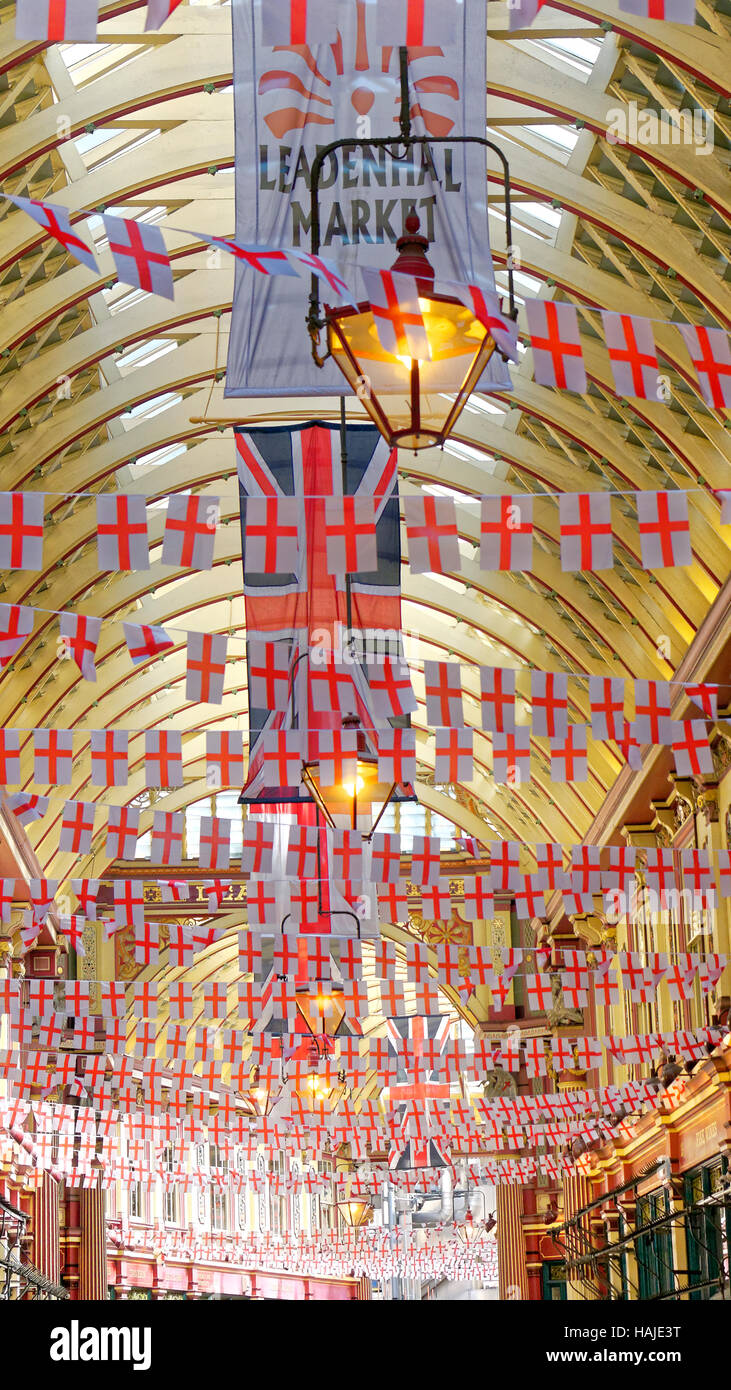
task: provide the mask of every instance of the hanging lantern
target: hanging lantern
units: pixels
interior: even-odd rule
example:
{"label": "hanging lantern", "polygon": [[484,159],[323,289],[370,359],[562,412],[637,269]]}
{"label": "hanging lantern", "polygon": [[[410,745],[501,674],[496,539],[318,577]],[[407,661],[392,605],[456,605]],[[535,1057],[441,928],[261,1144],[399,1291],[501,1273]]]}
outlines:
{"label": "hanging lantern", "polygon": [[434,291],[434,270],[426,255],[429,240],[419,233],[419,219],[414,211],[406,217],[404,235],[397,241],[398,256],[391,270],[415,277],[419,293],[419,304],[432,354],[430,360],[403,358],[386,352],[379,341],[375,319],[368,301],[333,309],[326,305],[324,311],[329,352],[388,444],[415,450],[444,444],[496,348],[495,342],[471,309],[456,297]]}

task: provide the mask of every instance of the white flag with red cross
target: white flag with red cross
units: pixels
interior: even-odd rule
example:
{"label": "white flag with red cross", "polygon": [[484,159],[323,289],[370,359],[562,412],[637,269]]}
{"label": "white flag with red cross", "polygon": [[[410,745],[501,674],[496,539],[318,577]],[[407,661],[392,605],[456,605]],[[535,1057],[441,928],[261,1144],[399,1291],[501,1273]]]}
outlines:
{"label": "white flag with red cross", "polygon": [[637,851],[636,847],[626,846],[611,846],[608,851],[608,866],[600,872],[603,892],[617,890],[629,898],[635,886],[636,864]]}
{"label": "white flag with red cross", "polygon": [[131,807],[112,807],[109,810],[105,852],[108,859],[133,860],[135,856],[140,817],[140,811]]}
{"label": "white flag with red cross", "polygon": [[126,219],[104,214],[102,219],[115,265],[118,280],[122,283],[168,299],[174,299],[174,285],[171,265],[162,232],[158,226],[131,219]]}
{"label": "white flag with red cross", "polygon": [[33,729],[34,766],[33,779],[36,784],[51,786],[70,784],[72,776],[73,746],[73,733],[69,730],[43,729]]}
{"label": "white flag with red cross", "polygon": [[431,351],[419,301],[418,283],[415,277],[397,272],[361,266],[361,272],[379,340],[384,351],[401,359],[431,361]]}
{"label": "white flag with red cross", "polygon": [[435,884],[439,879],[441,866],[441,842],[437,836],[414,836],[411,854],[411,877],[414,883],[421,885]]}
{"label": "white flag with red cross", "polygon": [[90,735],[91,784],[95,786],[126,786],[128,778],[128,735],[125,730],[93,730]]}
{"label": "white flag with red cross", "polygon": [[223,702],[224,685],[226,669],[227,637],[223,635],[194,632],[188,632],[187,640],[186,699],[193,702],[219,704]]}
{"label": "white flag with red cross", "polygon": [[350,303],[355,304],[353,295],[346,282],[340,274],[334,262],[326,258],[311,253],[305,250],[288,247],[285,252],[289,258],[309,271],[322,281],[335,296]]}
{"label": "white flag with red cross", "polygon": [[162,789],[183,786],[182,735],[179,730],[169,729],[154,729],[145,731],[145,786]]}
{"label": "white flag with red cross", "polygon": [[549,775],[551,781],[561,783],[586,781],[588,776],[587,747],[587,733],[586,726],[581,724],[569,724],[564,734],[550,739],[550,764]]}
{"label": "white flag with red cross", "polygon": [[244,824],[241,864],[242,871],[257,874],[266,874],[272,872],[275,837],[275,824],[251,815]]}
{"label": "white flag with red cross", "polygon": [[333,651],[314,650],[309,663],[309,693],[313,712],[329,714],[339,710],[343,714],[356,714],[358,707],[357,694],[353,677],[353,665],[339,660]]}
{"label": "white flag with red cross", "polygon": [[566,572],[605,570],[613,567],[613,547],[611,513],[611,500],[608,494],[596,492],[580,494],[562,493],[559,500],[561,568]]}
{"label": "white flag with red cross", "polygon": [[517,323],[503,312],[499,296],[475,285],[443,280],[435,281],[434,289],[438,293],[445,293],[461,300],[464,305],[471,310],[493,340],[500,351],[512,361],[519,361],[517,348],[518,330]]}
{"label": "white flag with red cross", "polygon": [[[299,561],[299,520],[297,499],[290,497],[267,496],[263,497],[247,496],[245,523],[245,538],[244,553],[247,579],[254,574],[297,574]],[[245,465],[240,453],[236,462],[240,474]]]}
{"label": "white flag with red cross", "polygon": [[113,883],[114,921],[116,927],[135,926],[142,926],[144,922],[144,911],[145,907],[144,892],[144,886],[142,882],[126,879],[116,879]]}
{"label": "white flag with red cross", "polygon": [[504,785],[517,785],[530,779],[530,731],[517,725],[512,732],[499,733],[495,732],[492,739],[492,752],[493,756],[492,767],[495,782]]}
{"label": "white flag with red cross", "polygon": [[61,851],[85,855],[91,851],[96,807],[94,803],[87,803],[70,799],[65,804],[62,817],[59,847]]}
{"label": "white flag with red cross", "polygon": [[658,363],[651,324],[647,318],[601,310],[606,343],[608,349],[615,389],[621,398],[642,398],[658,401]]}
{"label": "white flag with red cross", "polygon": [[300,784],[303,759],[303,740],[301,730],[265,730],[262,739],[263,785],[285,788],[298,788]]}
{"label": "white flag with red cross", "polygon": [[82,676],[88,681],[96,682],[95,656],[102,625],[101,619],[65,612],[59,614],[59,628],[62,641],[62,651],[64,656],[74,660]]}
{"label": "white flag with red cross", "polygon": [[318,877],[320,860],[320,837],[322,832],[319,827],[295,825],[288,827],[288,834],[284,873],[287,878],[304,879],[312,879]]}
{"label": "white flag with red cross", "polygon": [[427,722],[433,727],[464,727],[464,716],[462,698],[462,689],[461,666],[457,663],[440,662],[427,660],[424,664],[424,674]]}
{"label": "white flag with red cross", "polygon": [[545,891],[563,888],[568,883],[568,879],[564,866],[564,859],[562,846],[558,842],[538,843],[535,848],[536,858],[536,870],[535,879],[538,886]]}
{"label": "white flag with red cross", "polygon": [[206,732],[206,786],[211,787],[229,787],[243,783],[244,758],[243,751],[243,734],[238,730],[224,731],[210,731]]}
{"label": "white flag with red cross", "polygon": [[515,728],[515,710],[516,674],[514,670],[481,666],[480,671],[481,692],[480,697],[481,719],[483,731],[496,733],[512,732]]}
{"label": "white flag with red cross", "polygon": [[249,707],[272,711],[286,711],[290,690],[292,647],[289,641],[266,641],[250,638],[248,646]]}
{"label": "white flag with red cross", "polygon": [[263,0],[261,8],[261,32],[263,45],[273,47],[306,46],[310,47],[336,40],[338,27],[338,0]]}
{"label": "white flag with red cross", "polygon": [[607,740],[619,741],[623,735],[624,723],[624,680],[619,678],[591,676],[589,680],[589,696],[591,716],[591,738],[602,741]]}
{"label": "white flag with red cross", "polygon": [[220,817],[203,816],[200,822],[199,851],[198,860],[200,868],[213,869],[228,869],[230,865],[230,852],[231,822]]}
{"label": "white flag with red cross", "polygon": [[[728,333],[721,329],[685,324],[678,324],[695,369],[703,399],[709,408],[719,410],[731,408],[731,344]],[[688,0],[694,9],[695,0]]]}
{"label": "white flag with red cross", "polygon": [[473,754],[473,729],[466,728],[438,728],[435,733],[435,782],[444,784],[471,781],[474,775]]}
{"label": "white flag with red cross", "polygon": [[716,720],[718,711],[718,685],[706,683],[695,684],[691,683],[685,683],[684,688],[687,698],[701,710],[706,717]]}
{"label": "white flag with red cross", "polygon": [[677,566],[691,566],[693,559],[690,538],[687,492],[674,490],[669,492],[639,492],[635,494],[641,546],[641,561],[644,568],[649,570]]}
{"label": "white flag with red cross", "polygon": [[531,674],[531,722],[533,735],[540,737],[560,737],[565,734],[568,726],[568,676],[564,673],[545,672],[533,670]]}
{"label": "white flag with red cross", "polygon": [[324,511],[327,573],[333,575],[374,573],[378,568],[378,555],[376,531],[376,502],[374,497],[361,496],[326,497]]}
{"label": "white flag with red cross", "polygon": [[587,386],[577,311],[572,304],[527,299],[525,305],[533,357],[534,378],[538,384],[566,389],[582,394],[586,392]]}
{"label": "white flag with red cross", "polygon": [[443,573],[458,572],[461,567],[455,503],[452,498],[423,495],[413,495],[402,498],[403,512],[408,541],[409,565],[413,573]]}
{"label": "white flag with red cross", "polygon": [[412,685],[408,665],[403,659],[385,656],[382,661],[367,663],[368,684],[372,697],[374,713],[379,720],[388,721],[392,717],[413,713],[418,708]]}
{"label": "white flag with red cross", "polygon": [[172,812],[154,811],[153,816],[153,823],[151,835],[150,862],[154,864],[178,865],[182,862],[184,818],[184,812]]}
{"label": "white flag with red cross", "polygon": [[97,899],[100,886],[99,880],[75,878],[71,880],[71,887],[78,900],[80,914],[91,920],[96,920],[97,912]]}
{"label": "white flag with red cross", "polygon": [[332,833],[332,873],[338,880],[361,882],[363,875],[363,837],[359,831],[352,829],[345,830],[336,828]]}
{"label": "white flag with red cross", "polygon": [[[400,837],[392,833],[374,832],[370,839],[370,877],[374,883],[397,883],[400,877],[401,854]],[[731,897],[731,870],[729,877],[730,884],[729,895]]]}
{"label": "white flag with red cross", "polygon": [[376,38],[379,46],[417,48],[450,46],[455,43],[463,0],[376,0],[377,12]]}
{"label": "white flag with red cross", "polygon": [[317,743],[319,766],[319,779],[322,787],[339,787],[344,783],[355,783],[357,773],[358,753],[358,739],[355,730],[320,730],[317,735]]}
{"label": "white flag with red cross", "polygon": [[533,556],[533,498],[529,496],[512,495],[482,497],[481,507],[479,567],[483,570],[495,571],[525,572],[532,570]]}
{"label": "white flag with red cross", "polygon": [[31,635],[33,631],[35,614],[33,609],[19,605],[0,604],[0,670],[4,669],[11,661],[27,637]]}
{"label": "white flag with red cross", "polygon": [[128,651],[133,664],[137,665],[172,648],[175,644],[163,627],[152,625],[139,625],[125,622],[123,628]]}
{"label": "white flag with red cross", "polygon": [[494,899],[488,875],[477,874],[472,877],[465,877],[464,882],[463,903],[461,911],[468,921],[492,920],[494,913]]}
{"label": "white flag with red cross", "polygon": [[637,16],[689,25],[695,25],[696,7],[695,0],[618,0],[620,11]]}
{"label": "white flag with red cross", "polygon": [[[62,206],[30,199],[4,192],[3,196],[32,218],[44,231],[55,239],[67,253],[98,274],[98,266],[95,258],[88,246],[72,229],[68,210]],[[71,5],[77,4],[80,0],[70,0]]]}
{"label": "white flag with red cross", "polygon": [[96,42],[99,5],[98,0],[17,0],[15,34],[18,41],[43,39],[50,43],[70,42],[83,43],[92,43]]}
{"label": "white flag with red cross", "polygon": [[644,680],[634,681],[635,716],[633,727],[633,732],[641,744],[667,745],[672,740],[674,725],[671,716],[671,701],[670,686],[668,682]]}
{"label": "white flag with red cross", "polygon": [[397,784],[405,784],[413,782],[416,777],[415,732],[410,729],[397,728],[380,731],[378,739],[378,775],[379,781]]}
{"label": "white flag with red cross", "polygon": [[267,277],[292,277],[300,279],[299,273],[289,261],[287,251],[273,245],[247,243],[240,240],[212,237],[197,230],[187,233],[214,247],[225,251],[233,256],[237,261]]}
{"label": "white flag with red cross", "polygon": [[198,570],[210,569],[213,565],[215,542],[220,515],[220,498],[208,495],[172,494],[168,502],[161,558],[163,564],[183,568],[192,568]]}
{"label": "white flag with red cross", "polygon": [[7,570],[41,570],[43,565],[44,511],[44,495],[32,492],[0,493],[0,568]]}
{"label": "white flag with red cross", "polygon": [[686,777],[698,775],[713,776],[714,768],[712,753],[705,720],[684,720],[679,723],[671,744],[677,776]]}

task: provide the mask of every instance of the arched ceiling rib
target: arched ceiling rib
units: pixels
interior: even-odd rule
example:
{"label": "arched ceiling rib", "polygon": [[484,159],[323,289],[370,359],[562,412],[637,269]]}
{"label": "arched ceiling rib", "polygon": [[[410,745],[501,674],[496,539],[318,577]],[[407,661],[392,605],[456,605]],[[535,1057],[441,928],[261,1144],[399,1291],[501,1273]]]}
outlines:
{"label": "arched ceiling rib", "polygon": [[[434,755],[421,704],[415,718],[424,802],[479,835],[482,815],[497,834],[570,841],[583,835],[621,767],[616,749],[594,746],[587,784],[561,788],[548,782],[545,747],[535,741],[535,777],[518,792],[492,781],[490,740],[479,728],[479,663],[667,678],[677,666],[728,574],[728,548],[713,490],[728,484],[727,421],[704,405],[674,321],[728,325],[729,120],[724,45],[731,24],[725,5],[700,2],[694,30],[634,19],[610,5],[545,5],[531,29],[510,34],[506,4],[490,2],[489,9],[487,131],[503,145],[511,163],[518,294],[565,298],[578,307],[590,388],[585,398],[548,390],[533,383],[529,350],[514,372],[514,392],[465,410],[449,453],[402,457],[402,489],[456,489],[463,559],[455,584],[403,570],[404,619],[416,693],[422,701],[425,656],[462,661],[467,720],[475,725],[476,778],[454,798],[432,785]],[[103,628],[97,686],[83,685],[55,656],[55,619],[43,615],[0,686],[0,719],[25,729],[50,724],[82,730],[114,723],[132,730],[130,787],[102,793],[88,785],[88,755],[80,750],[72,789],[59,789],[46,820],[28,829],[47,873],[62,877],[72,866],[53,846],[65,795],[115,804],[142,793],[143,730],[167,721],[183,730],[186,786],[156,804],[174,810],[205,794],[203,730],[247,722],[234,451],[230,435],[190,420],[208,414],[298,421],[306,411],[297,400],[223,405],[222,394],[232,283],[230,263],[215,269],[186,227],[224,236],[234,229],[230,16],[226,8],[182,4],[158,34],[144,34],[140,4],[104,6],[97,49],[16,44],[11,5],[0,8],[0,177],[7,192],[51,198],[71,209],[115,207],[162,222],[173,257],[176,302],[133,296],[114,286],[111,256],[102,249],[98,276],[71,261],[22,214],[9,208],[0,226],[0,360],[3,488],[35,488],[49,495],[45,573],[6,576],[2,600],[233,634],[224,705],[200,711],[185,704],[183,647],[131,674],[119,625]],[[616,567],[605,574],[567,575],[559,567],[556,507],[539,494],[591,488],[625,490],[692,486],[693,568],[648,574],[640,568],[636,530],[624,504],[615,498]],[[176,490],[204,489],[224,500],[214,569],[205,575],[178,574],[159,565],[162,515],[149,513],[154,565],[149,575],[98,575],[92,497],[69,500],[61,491],[94,493],[115,486],[159,501]],[[660,405],[615,398],[601,337],[598,306],[652,316],[671,399]],[[537,493],[538,549],[533,575],[483,574],[476,561],[477,507],[458,499],[525,490]],[[614,112],[635,107],[665,113],[691,101],[706,107],[715,145],[709,156],[679,144],[613,144],[606,134]],[[497,168],[490,167],[491,236],[501,287],[508,250]],[[587,716],[587,685],[571,684],[576,719]],[[335,402],[318,402],[318,413],[335,417]]]}

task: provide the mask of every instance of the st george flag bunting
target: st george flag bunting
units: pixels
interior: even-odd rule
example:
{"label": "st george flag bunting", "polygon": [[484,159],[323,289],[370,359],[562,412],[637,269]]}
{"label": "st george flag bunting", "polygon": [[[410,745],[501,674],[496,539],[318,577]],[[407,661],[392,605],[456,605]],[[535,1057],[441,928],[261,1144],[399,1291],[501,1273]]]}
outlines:
{"label": "st george flag bunting", "polygon": [[200,570],[212,568],[216,533],[219,518],[219,498],[206,495],[194,495],[174,494],[169,497],[161,558],[164,564],[179,567]]}
{"label": "st george flag bunting", "polygon": [[[280,575],[297,574],[299,565],[298,542],[298,505],[295,499],[278,496],[252,496],[247,499],[245,543],[244,549],[246,574]],[[242,459],[239,455],[238,467],[241,477]]]}
{"label": "st george flag bunting", "polygon": [[481,506],[479,567],[484,570],[531,571],[533,558],[533,498],[529,496],[505,496],[483,496]]}
{"label": "st george flag bunting", "polygon": [[151,625],[137,625],[124,622],[123,626],[125,639],[130,657],[135,666],[170,649],[174,646],[174,642],[162,627]]}
{"label": "st george flag bunting", "polygon": [[96,259],[86,243],[71,227],[68,211],[62,206],[29,199],[16,195],[6,193],[2,194],[31,217],[39,226],[59,243],[65,251],[93,271],[98,272]]}
{"label": "st george flag bunting", "polygon": [[419,302],[419,290],[415,277],[397,272],[361,267],[361,272],[374,319],[379,340],[383,350],[397,357],[426,361],[431,360],[431,351]]}
{"label": "st george flag bunting", "polygon": [[469,782],[473,776],[473,730],[466,728],[442,728],[435,731],[435,779],[437,783]]}
{"label": "st george flag bunting", "polygon": [[42,494],[31,492],[0,493],[0,568],[7,570],[41,570],[43,561],[44,513],[44,499]]}
{"label": "st george flag bunting", "polygon": [[101,571],[136,571],[149,569],[149,555],[145,497],[136,495],[104,495],[97,496],[97,543],[99,567]]}
{"label": "st george flag bunting", "polygon": [[496,783],[514,785],[530,780],[530,734],[527,728],[517,726],[513,732],[494,733],[492,741],[493,763],[493,775]]}
{"label": "st george flag bunting", "polygon": [[531,705],[532,731],[535,736],[544,737],[557,737],[566,735],[568,723],[568,678],[566,674],[545,672],[534,670],[531,673]]}
{"label": "st george flag bunting", "polygon": [[516,679],[514,670],[488,667],[480,667],[481,692],[480,699],[482,728],[486,731],[496,733],[512,732],[515,728],[515,709]]}
{"label": "st george flag bunting", "polygon": [[[678,324],[695,369],[703,399],[710,408],[721,410],[731,408],[731,345],[728,334],[722,329],[683,324]],[[690,1],[694,10],[694,0]]]}
{"label": "st george flag bunting", "polygon": [[58,847],[66,853],[74,853],[74,855],[88,855],[92,846],[93,834],[95,834],[95,803],[86,801],[66,801],[64,808],[64,814],[61,818],[61,833]]}
{"label": "st george flag bunting", "polygon": [[102,219],[117,272],[117,277],[120,282],[168,299],[174,299],[174,285],[171,266],[162,233],[159,227],[141,221],[104,215]]}
{"label": "st george flag bunting", "polygon": [[637,397],[658,400],[658,361],[650,322],[646,318],[601,310],[606,344],[608,349],[615,388],[618,395],[625,398]]}
{"label": "st george flag bunting", "polygon": [[154,729],[145,731],[145,782],[147,787],[164,788],[179,787],[183,785],[182,746],[182,736],[180,730],[168,729]]}
{"label": "st george flag bunting", "polygon": [[286,710],[290,691],[291,648],[288,642],[265,642],[252,639],[247,645],[248,665],[249,699],[251,705],[256,708],[268,709],[272,712]]}
{"label": "st george flag bunting", "polygon": [[325,516],[326,561],[328,573],[334,575],[375,572],[378,568],[375,499],[363,496],[329,497],[325,499]]}
{"label": "st george flag bunting", "polygon": [[689,25],[695,25],[696,4],[694,0],[618,0],[620,11],[637,16]]}
{"label": "st george flag bunting", "polygon": [[692,555],[689,526],[687,493],[675,490],[668,492],[639,492],[635,495],[641,546],[642,565],[646,569],[655,569],[674,566],[691,566]]}
{"label": "st george flag bunting", "polygon": [[243,734],[236,730],[220,732],[206,731],[206,783],[209,788],[239,786],[243,780]]}
{"label": "st george flag bunting", "polygon": [[71,781],[72,772],[73,736],[71,731],[48,729],[35,729],[33,733],[34,759],[33,779],[36,784],[47,786],[68,785]]}
{"label": "st george flag bunting", "polygon": [[393,717],[416,712],[417,702],[413,689],[408,665],[399,658],[395,659],[387,656],[381,661],[369,662],[367,667],[370,693],[376,718],[380,722],[387,722]]}
{"label": "st george flag bunting", "polygon": [[187,646],[186,697],[191,702],[221,704],[223,699],[226,666],[227,636],[188,632]]}
{"label": "st george flag bunting", "polygon": [[96,681],[95,655],[102,624],[100,619],[62,612],[59,619],[59,625],[62,644],[63,655],[73,660],[84,678],[89,681]]}
{"label": "st george flag bunting", "polygon": [[466,285],[455,282],[441,281],[435,284],[435,291],[445,293],[459,299],[471,310],[504,355],[511,360],[518,361],[517,341],[518,335],[517,323],[503,313],[499,297],[474,285]]}
{"label": "st george flag bunting", "polygon": [[581,494],[562,493],[559,499],[561,567],[566,572],[605,570],[613,567],[613,549],[611,519],[611,501],[608,494],[596,492]]}
{"label": "st george flag bunting", "polygon": [[128,736],[125,730],[92,730],[90,737],[91,763],[91,785],[104,787],[126,786],[128,778]]}
{"label": "st george flag bunting", "polygon": [[263,44],[272,47],[314,45],[329,43],[335,39],[337,34],[338,5],[336,0],[262,0],[261,11],[261,31]]}
{"label": "st george flag bunting", "polygon": [[16,38],[20,40],[45,39],[51,43],[67,41],[92,43],[96,41],[99,0],[17,0],[16,13]]}
{"label": "st george flag bunting", "polygon": [[619,741],[623,734],[624,714],[624,679],[618,678],[591,676],[589,680],[589,695],[591,715],[591,731],[593,739]]}
{"label": "st george flag bunting", "polygon": [[403,509],[409,548],[409,565],[412,573],[432,572],[437,573],[448,573],[460,570],[460,554],[455,505],[453,498],[441,498],[425,495],[403,497]]}
{"label": "st george flag bunting", "polygon": [[586,393],[587,384],[582,352],[577,311],[573,305],[545,300],[527,300],[525,305],[533,356],[534,380],[541,385],[558,387],[580,393]]}
{"label": "st george flag bunting", "polygon": [[432,727],[463,727],[465,722],[462,699],[461,668],[459,664],[433,661],[429,660],[424,662],[424,674],[427,720]]}
{"label": "st george flag bunting", "polygon": [[0,604],[0,670],[4,669],[11,661],[27,637],[33,632],[34,622],[34,614],[33,609],[18,605]]}
{"label": "st george flag bunting", "polygon": [[457,28],[457,16],[463,0],[377,0],[377,43],[384,46],[421,48],[427,46],[448,46],[454,42]]}

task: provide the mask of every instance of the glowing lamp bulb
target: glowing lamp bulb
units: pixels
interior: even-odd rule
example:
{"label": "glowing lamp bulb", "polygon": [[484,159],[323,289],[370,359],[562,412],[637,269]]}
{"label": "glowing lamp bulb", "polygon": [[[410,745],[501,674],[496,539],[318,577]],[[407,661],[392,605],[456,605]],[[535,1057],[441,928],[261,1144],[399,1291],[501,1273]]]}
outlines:
{"label": "glowing lamp bulb", "polygon": [[363,778],[358,774],[353,781],[343,782],[343,788],[346,794],[351,798],[364,789],[365,783]]}

